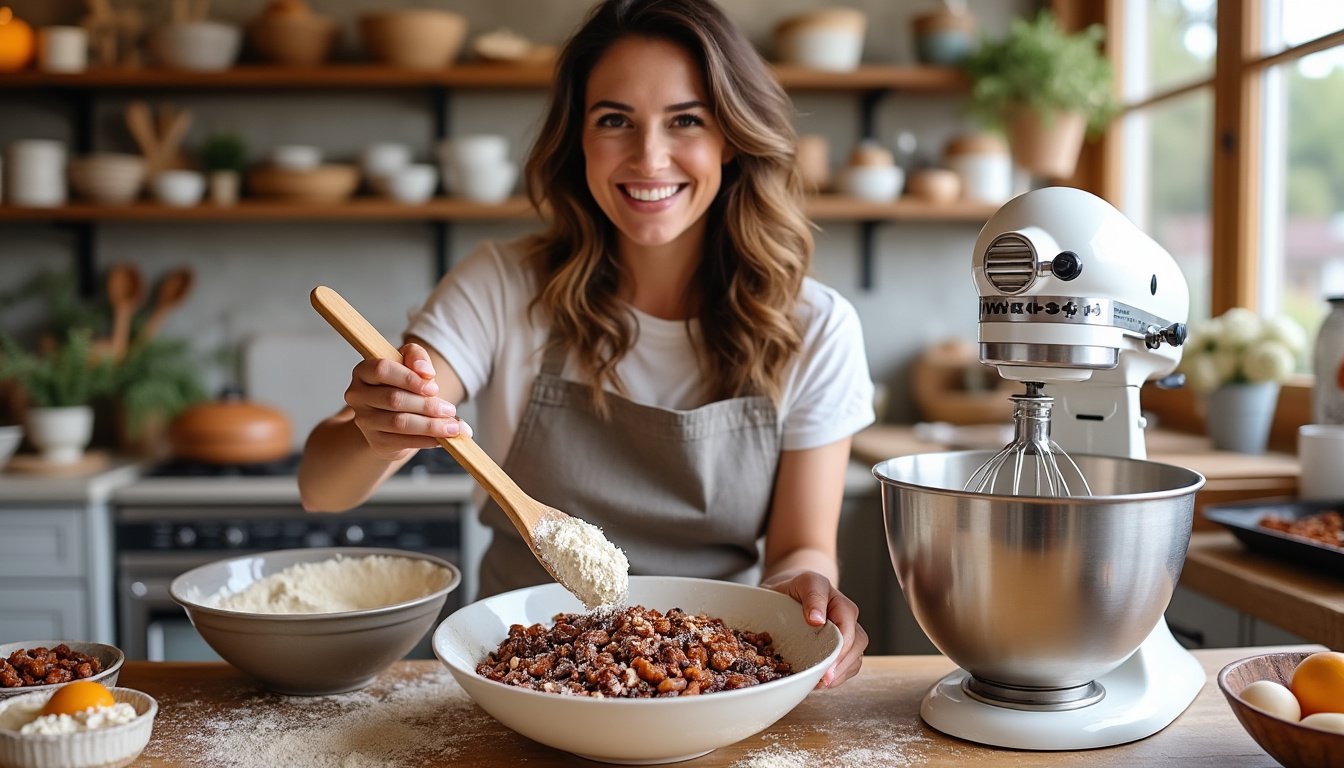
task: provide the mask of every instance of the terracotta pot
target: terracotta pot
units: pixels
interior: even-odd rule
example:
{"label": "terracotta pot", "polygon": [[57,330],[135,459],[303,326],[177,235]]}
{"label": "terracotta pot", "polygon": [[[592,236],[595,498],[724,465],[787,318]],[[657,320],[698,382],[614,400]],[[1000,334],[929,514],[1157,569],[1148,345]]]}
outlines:
{"label": "terracotta pot", "polygon": [[1037,176],[1055,179],[1064,179],[1073,175],[1086,131],[1086,120],[1083,114],[1075,112],[1057,112],[1052,115],[1044,116],[1031,109],[1016,109],[1008,118],[1008,130],[1011,155],[1017,165]]}
{"label": "terracotta pot", "polygon": [[177,458],[214,464],[247,464],[274,461],[284,458],[292,452],[292,430],[288,418],[277,409],[244,400],[239,396],[227,395],[222,399],[189,407],[172,420],[168,431],[173,453]]}

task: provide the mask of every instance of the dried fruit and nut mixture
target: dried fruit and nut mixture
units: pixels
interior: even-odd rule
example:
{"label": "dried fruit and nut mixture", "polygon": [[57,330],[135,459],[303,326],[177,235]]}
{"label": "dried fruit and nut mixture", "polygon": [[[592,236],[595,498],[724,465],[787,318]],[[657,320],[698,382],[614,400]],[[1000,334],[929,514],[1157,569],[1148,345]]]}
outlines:
{"label": "dried fruit and nut mixture", "polygon": [[0,687],[7,688],[64,683],[93,676],[102,671],[102,662],[96,657],[74,651],[63,643],[52,648],[38,647],[16,650],[6,659],[0,659]]}
{"label": "dried fruit and nut mixture", "polygon": [[703,694],[752,686],[792,674],[792,667],[773,650],[771,635],[728,628],[721,619],[688,614],[676,607],[664,614],[638,605],[583,614],[557,613],[549,630],[540,624],[510,626],[508,637],[477,668],[477,673],[492,680],[540,691],[595,697],[645,698]]}
{"label": "dried fruit and nut mixture", "polygon": [[1265,528],[1333,547],[1344,548],[1344,515],[1337,511],[1328,511],[1294,520],[1284,519],[1272,514],[1267,515],[1260,520],[1260,526]]}

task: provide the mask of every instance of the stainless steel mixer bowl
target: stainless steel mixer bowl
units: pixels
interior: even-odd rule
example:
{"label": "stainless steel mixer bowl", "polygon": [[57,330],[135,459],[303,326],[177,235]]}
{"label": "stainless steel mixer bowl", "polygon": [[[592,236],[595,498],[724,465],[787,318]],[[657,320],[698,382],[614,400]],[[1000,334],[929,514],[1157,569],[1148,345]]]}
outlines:
{"label": "stainless steel mixer bowl", "polygon": [[904,595],[919,625],[941,652],[982,682],[1018,689],[1059,689],[1083,686],[1122,664],[1153,630],[1167,606],[1183,565],[1192,523],[1194,494],[1205,483],[1201,474],[1179,467],[1148,461],[1092,455],[1073,455],[1095,494],[1089,497],[1037,497],[982,494],[961,490],[966,481],[994,451],[963,451],[902,456],[878,464],[872,471],[880,482],[889,552]]}

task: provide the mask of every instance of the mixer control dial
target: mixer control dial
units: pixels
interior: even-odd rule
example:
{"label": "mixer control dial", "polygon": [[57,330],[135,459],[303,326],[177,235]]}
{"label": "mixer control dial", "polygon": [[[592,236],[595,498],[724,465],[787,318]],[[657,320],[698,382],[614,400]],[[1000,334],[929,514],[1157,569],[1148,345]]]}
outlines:
{"label": "mixer control dial", "polygon": [[1145,337],[1145,344],[1148,349],[1157,350],[1163,342],[1177,348],[1185,343],[1188,334],[1186,325],[1182,323],[1174,323],[1164,328],[1150,328]]}
{"label": "mixer control dial", "polygon": [[1071,251],[1063,251],[1054,257],[1050,263],[1052,275],[1061,280],[1068,281],[1076,279],[1081,273],[1083,266],[1082,262],[1078,255]]}

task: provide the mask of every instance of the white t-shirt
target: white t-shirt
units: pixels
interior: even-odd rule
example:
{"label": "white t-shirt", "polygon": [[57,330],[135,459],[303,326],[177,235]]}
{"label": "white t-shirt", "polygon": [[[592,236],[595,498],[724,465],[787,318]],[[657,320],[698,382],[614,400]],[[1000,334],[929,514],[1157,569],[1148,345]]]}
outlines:
{"label": "white t-shirt", "polygon": [[[485,243],[441,280],[420,311],[411,318],[406,334],[418,336],[432,346],[454,369],[478,410],[472,427],[477,442],[502,465],[528,400],[550,329],[527,312],[536,291],[534,272],[523,262],[520,250],[507,244]],[[778,407],[783,450],[801,450],[822,446],[851,435],[874,421],[873,392],[859,320],[851,304],[836,291],[806,277],[796,311],[803,328],[802,352],[788,369]],[[633,310],[639,327],[636,344],[616,365],[627,397],[637,403],[685,411],[704,405],[692,335],[698,335],[698,321],[687,322],[661,319]],[[570,358],[562,374],[565,379],[580,380],[578,363]]]}

